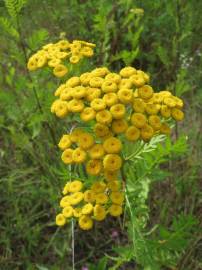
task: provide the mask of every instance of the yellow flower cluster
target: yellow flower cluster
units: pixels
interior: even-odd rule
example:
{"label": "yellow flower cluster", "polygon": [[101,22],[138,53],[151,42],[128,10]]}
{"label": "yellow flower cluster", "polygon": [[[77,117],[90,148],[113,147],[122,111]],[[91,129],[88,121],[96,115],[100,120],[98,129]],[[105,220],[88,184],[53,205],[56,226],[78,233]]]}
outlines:
{"label": "yellow flower cluster", "polygon": [[153,89],[149,84],[149,76],[145,73],[132,67],[126,67],[121,69],[119,73],[111,73],[106,67],[97,68],[90,72],[83,73],[79,78],[75,76],[70,78],[55,91],[55,96],[60,97],[54,101],[51,107],[51,111],[61,118],[73,114],[79,114],[81,121],[85,122],[94,121],[94,127],[96,136],[103,139],[109,136],[116,136],[123,133],[128,141],[134,141],[141,139],[148,142],[152,137],[159,133],[170,134],[170,128],[166,121],[172,118],[177,121],[181,121],[184,117],[184,113],[182,112],[183,102],[180,98],[174,96],[168,91],[163,91],[155,93]]}
{"label": "yellow flower cluster", "polygon": [[[118,178],[123,163],[121,155],[122,145],[122,139],[134,142],[138,140],[148,141],[154,136],[159,133],[170,134],[170,127],[166,122],[172,118],[178,121],[182,120],[184,116],[182,110],[183,104],[182,100],[174,96],[168,91],[162,91],[155,94],[153,89],[149,84],[149,76],[145,73],[132,67],[126,67],[121,69],[119,73],[112,73],[105,67],[101,67],[89,72],[83,73],[80,77],[75,76],[70,78],[56,89],[55,95],[59,98],[52,103],[51,112],[60,118],[73,115],[79,116],[81,121],[85,123],[90,122],[94,132],[89,133],[83,128],[76,128],[69,134],[63,135],[58,145],[63,152],[61,157],[64,164],[83,164],[86,172],[89,176],[99,177],[101,180],[93,183],[92,187],[83,193],[77,191],[76,195],[67,195],[63,198],[68,198],[68,205],[72,210],[72,217],[74,214],[71,200],[72,196],[79,196],[79,208],[76,212],[80,211],[79,220],[79,224],[80,228],[85,230],[90,229],[93,225],[93,220],[102,220],[106,217],[106,213],[110,213],[113,217],[121,215],[124,196],[120,191]],[[63,212],[56,217],[56,223],[59,225],[65,225],[66,218]],[[89,194],[92,198],[87,200],[85,194]],[[83,209],[87,209],[86,213]]]}
{"label": "yellow flower cluster", "polygon": [[75,180],[71,182],[67,182],[63,190],[63,196],[60,202],[60,206],[62,209],[61,213],[56,216],[56,224],[63,227],[70,218],[74,218],[78,220],[79,227],[84,230],[88,230],[92,228],[94,221],[102,221],[106,218],[108,214],[114,217],[117,217],[121,215],[123,211],[122,206],[124,199],[124,195],[120,188],[120,183],[118,180],[108,181],[97,181],[92,184],[89,189],[86,189],[83,184],[80,180]]}
{"label": "yellow flower cluster", "polygon": [[46,66],[53,68],[53,74],[59,78],[64,76],[68,73],[68,69],[66,65],[68,61],[72,64],[78,63],[82,58],[87,57],[92,57],[94,53],[93,49],[95,46],[95,44],[79,40],[75,40],[71,43],[66,39],[58,41],[57,43],[51,43],[44,46],[42,48],[29,58],[27,65],[28,70],[33,71]]}
{"label": "yellow flower cluster", "polygon": [[63,150],[62,157],[61,155],[62,161],[66,164],[79,164],[84,163],[86,171],[88,175],[97,176],[103,174],[112,173],[116,173],[121,168],[122,164],[122,160],[119,154],[122,148],[121,140],[115,137],[111,136],[107,137],[101,142],[95,142],[93,135],[79,128],[74,129],[72,133],[63,135],[58,145],[61,150]]}

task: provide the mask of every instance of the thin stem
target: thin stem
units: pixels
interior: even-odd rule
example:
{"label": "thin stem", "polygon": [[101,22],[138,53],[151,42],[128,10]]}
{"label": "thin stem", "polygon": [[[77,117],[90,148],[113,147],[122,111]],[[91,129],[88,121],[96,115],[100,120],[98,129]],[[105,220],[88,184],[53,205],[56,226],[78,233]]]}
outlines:
{"label": "thin stem", "polygon": [[[75,270],[75,241],[74,226],[74,221],[72,218],[71,223],[71,234],[72,242],[71,240],[72,255],[72,270]],[[71,164],[68,166],[69,172],[70,182],[72,179],[72,168]],[[72,127],[71,130],[72,132]]]}
{"label": "thin stem", "polygon": [[71,223],[71,227],[72,241],[71,245],[72,247],[72,270],[75,270],[75,246],[74,231],[74,220],[72,219]]}

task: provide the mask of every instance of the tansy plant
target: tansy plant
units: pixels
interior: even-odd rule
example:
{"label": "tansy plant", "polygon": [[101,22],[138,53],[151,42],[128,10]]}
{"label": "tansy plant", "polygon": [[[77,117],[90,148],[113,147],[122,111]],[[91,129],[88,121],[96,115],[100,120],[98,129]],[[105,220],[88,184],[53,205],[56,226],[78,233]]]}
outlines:
{"label": "tansy plant", "polygon": [[[100,67],[82,74],[68,78],[66,82],[60,85],[55,92],[56,99],[51,106],[51,112],[60,118],[69,118],[71,123],[70,132],[62,135],[58,145],[62,152],[61,159],[76,176],[75,179],[71,179],[66,183],[62,192],[63,196],[60,202],[61,212],[56,217],[57,226],[63,226],[71,219],[76,219],[80,228],[84,230],[90,230],[95,222],[100,222],[109,216],[118,217],[123,213],[125,186],[127,182],[123,174],[124,158],[122,145],[130,142],[135,143],[140,140],[146,143],[159,134],[170,135],[172,120],[181,121],[185,117],[182,111],[183,101],[179,98],[174,96],[168,91],[161,91],[156,94],[149,84],[149,75],[142,71],[129,66],[121,69],[118,73],[112,72],[107,67]],[[95,45],[91,43],[76,40],[71,43],[66,40],[62,40],[54,44],[46,45],[29,59],[27,68],[31,71],[47,65],[53,69],[53,74],[59,78],[68,75],[67,65],[78,63],[80,59],[92,56]],[[89,181],[84,181],[79,172],[83,170]]]}

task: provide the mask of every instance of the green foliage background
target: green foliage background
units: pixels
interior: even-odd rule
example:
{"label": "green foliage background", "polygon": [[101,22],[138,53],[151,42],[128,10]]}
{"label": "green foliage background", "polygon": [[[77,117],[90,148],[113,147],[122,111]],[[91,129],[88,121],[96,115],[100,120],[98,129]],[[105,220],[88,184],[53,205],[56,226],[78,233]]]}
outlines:
{"label": "green foliage background", "polygon": [[166,269],[191,270],[202,270],[201,253],[202,240],[201,231],[201,171],[202,125],[201,119],[202,95],[201,80],[202,76],[201,43],[202,24],[200,18],[202,7],[202,1],[171,0],[167,1],[111,0],[57,0],[53,1],[35,0],[6,0],[0,2],[0,166],[0,255],[0,270],[22,269],[55,270],[72,269],[71,258],[71,228],[61,229],[56,228],[54,220],[61,189],[68,176],[67,170],[60,160],[59,152],[56,145],[61,135],[68,127],[66,121],[58,121],[50,112],[50,105],[53,99],[53,93],[60,83],[58,79],[54,79],[49,71],[45,70],[29,74],[26,68],[26,63],[29,56],[46,43],[56,41],[64,34],[69,40],[82,39],[97,43],[95,57],[74,71],[78,74],[93,67],[105,65],[116,71],[125,65],[131,65],[151,73],[151,83],[156,91],[167,88],[185,100],[186,119],[174,129],[172,138],[168,139],[159,135],[148,144],[128,145],[126,150],[128,161],[125,170],[127,181],[126,211],[124,217],[124,229],[119,221],[109,220],[99,225],[91,232],[84,233],[75,228],[75,254],[76,270],[86,266],[91,270],[139,269],[150,270]]}

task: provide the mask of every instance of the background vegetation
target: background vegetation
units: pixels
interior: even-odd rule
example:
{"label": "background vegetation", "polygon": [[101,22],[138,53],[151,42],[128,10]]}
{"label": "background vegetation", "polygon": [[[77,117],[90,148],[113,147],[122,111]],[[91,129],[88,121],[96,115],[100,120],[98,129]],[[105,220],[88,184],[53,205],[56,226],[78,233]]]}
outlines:
{"label": "background vegetation", "polygon": [[59,80],[53,78],[51,73],[47,70],[29,74],[26,68],[27,58],[44,44],[58,39],[65,35],[69,40],[82,39],[97,43],[96,56],[76,70],[78,74],[93,67],[105,65],[116,71],[125,65],[131,65],[151,73],[151,83],[156,90],[170,89],[174,94],[183,98],[185,102],[186,119],[174,129],[172,139],[158,138],[142,148],[133,149],[136,153],[135,168],[127,169],[128,188],[125,227],[120,226],[119,221],[109,220],[99,225],[91,232],[84,233],[75,228],[75,255],[76,269],[102,270],[107,269],[135,269],[156,270],[160,269],[197,270],[202,269],[201,254],[202,247],[201,224],[201,173],[202,124],[201,120],[202,102],[202,81],[201,40],[202,24],[200,18],[202,7],[202,2],[195,0],[142,1],[136,0],[67,0],[46,1],[42,0],[0,0],[0,112],[0,230],[0,270],[34,269],[43,270],[71,270],[71,228],[61,229],[56,228],[54,220],[61,189],[67,178],[67,170],[60,160],[60,154],[56,146],[61,135],[66,128],[65,122],[59,121],[50,113],[50,105],[53,99],[53,93],[59,84]]}

